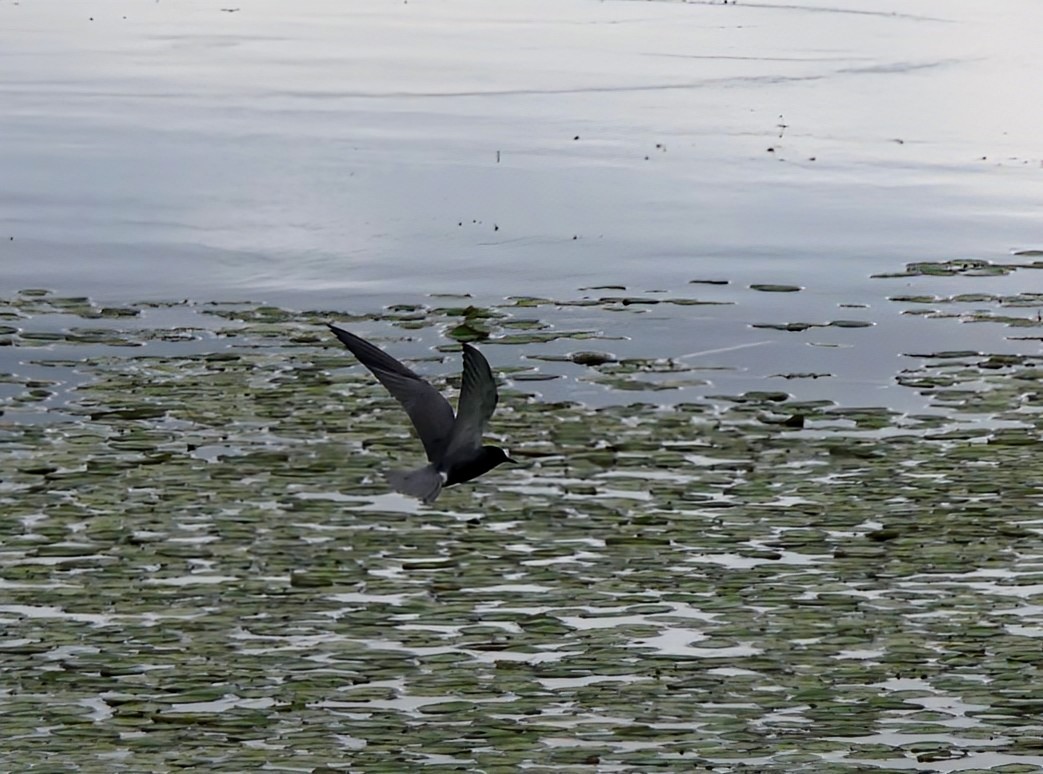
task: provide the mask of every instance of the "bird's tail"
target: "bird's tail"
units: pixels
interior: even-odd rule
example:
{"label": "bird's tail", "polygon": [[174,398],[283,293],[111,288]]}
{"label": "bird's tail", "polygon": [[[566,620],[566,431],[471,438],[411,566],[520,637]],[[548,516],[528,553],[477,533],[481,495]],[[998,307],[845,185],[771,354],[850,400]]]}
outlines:
{"label": "bird's tail", "polygon": [[418,498],[426,504],[432,503],[440,494],[444,480],[442,475],[431,464],[424,467],[408,471],[391,471],[386,474],[386,478],[391,487],[399,493]]}

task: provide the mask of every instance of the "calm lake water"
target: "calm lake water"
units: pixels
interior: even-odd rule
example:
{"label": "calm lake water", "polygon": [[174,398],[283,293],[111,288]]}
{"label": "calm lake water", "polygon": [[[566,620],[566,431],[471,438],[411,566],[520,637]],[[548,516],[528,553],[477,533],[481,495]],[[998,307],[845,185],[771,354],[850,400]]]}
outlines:
{"label": "calm lake water", "polygon": [[853,301],[879,295],[864,282],[872,272],[898,270],[905,261],[970,257],[992,259],[1043,244],[1038,43],[1043,7],[1031,0],[994,5],[964,0],[721,3],[548,1],[326,2],[231,4],[109,1],[85,7],[56,3],[0,3],[0,171],[0,233],[4,288],[38,285],[117,299],[176,296],[354,304],[455,290],[490,298],[522,294],[568,294],[583,286],[617,282],[640,289],[676,289],[696,277],[794,283]]}

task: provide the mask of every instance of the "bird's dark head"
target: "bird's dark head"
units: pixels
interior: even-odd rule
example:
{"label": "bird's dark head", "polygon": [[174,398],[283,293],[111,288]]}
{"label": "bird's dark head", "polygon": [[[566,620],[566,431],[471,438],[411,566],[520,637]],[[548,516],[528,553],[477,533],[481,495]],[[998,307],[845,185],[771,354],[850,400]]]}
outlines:
{"label": "bird's dark head", "polygon": [[517,461],[510,458],[504,450],[498,447],[487,445],[482,447],[482,454],[483,462],[488,465],[487,470],[490,470],[505,462],[517,465]]}

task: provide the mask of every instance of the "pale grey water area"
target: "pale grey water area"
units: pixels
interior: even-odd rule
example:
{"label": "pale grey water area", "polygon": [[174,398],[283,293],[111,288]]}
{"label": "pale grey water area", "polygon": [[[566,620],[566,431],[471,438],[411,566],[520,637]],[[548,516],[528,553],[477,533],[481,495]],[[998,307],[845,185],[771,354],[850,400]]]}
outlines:
{"label": "pale grey water area", "polygon": [[[357,2],[251,3],[235,9],[208,2],[112,2],[82,6],[0,2],[0,291],[41,286],[111,304],[150,299],[252,300],[298,308],[372,312],[392,303],[431,303],[431,293],[468,293],[482,305],[522,294],[565,298],[646,293],[732,303],[728,306],[655,306],[641,315],[573,309],[597,329],[626,338],[608,348],[616,354],[670,357],[693,353],[710,367],[734,368],[713,386],[752,390],[778,372],[831,373],[833,378],[786,384],[801,397],[914,409],[918,400],[892,384],[908,348],[1035,352],[1039,344],[1008,341],[999,325],[968,326],[907,316],[887,297],[896,293],[951,294],[972,290],[964,277],[869,280],[871,274],[901,271],[906,262],[962,258],[1006,261],[1011,252],[1043,246],[1037,40],[1043,9],[1034,1],[988,5],[966,1],[754,3],[598,2]],[[1043,274],[1025,272],[974,281],[974,292],[1002,293],[1043,290]],[[875,327],[790,333],[750,328],[751,324],[869,320]],[[773,294],[748,290],[754,282],[799,284],[800,294]],[[626,286],[627,292],[579,290],[606,284]],[[693,279],[729,280],[726,286],[688,284]]]}

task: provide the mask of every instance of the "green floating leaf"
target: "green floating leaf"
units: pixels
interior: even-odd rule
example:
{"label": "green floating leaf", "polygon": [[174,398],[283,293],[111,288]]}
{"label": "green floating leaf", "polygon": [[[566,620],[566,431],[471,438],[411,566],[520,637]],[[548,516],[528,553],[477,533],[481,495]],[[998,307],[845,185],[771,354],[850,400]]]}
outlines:
{"label": "green floating leaf", "polygon": [[681,306],[709,306],[734,305],[733,301],[713,301],[691,298],[667,298],[662,299],[663,303],[671,304]]}
{"label": "green floating leaf", "polygon": [[616,360],[614,356],[608,353],[585,351],[572,353],[569,357],[573,363],[586,366],[598,366],[614,362]]}
{"label": "green floating leaf", "polygon": [[452,328],[446,331],[446,335],[458,341],[465,342],[471,342],[484,340],[488,338],[490,334],[488,330],[475,324],[469,323],[463,323]]}
{"label": "green floating leaf", "polygon": [[111,317],[115,318],[136,317],[141,316],[141,310],[133,307],[102,307],[99,312],[99,317]]}
{"label": "green floating leaf", "polygon": [[134,406],[130,407],[109,409],[93,411],[90,415],[92,420],[108,419],[145,420],[158,418],[164,416],[168,413],[169,409],[159,406]]}
{"label": "green floating leaf", "polygon": [[618,304],[623,306],[640,305],[655,305],[660,303],[662,299],[658,299],[639,297],[603,297],[596,300],[598,304]]}
{"label": "green floating leaf", "polygon": [[804,289],[800,286],[781,284],[774,284],[756,283],[749,286],[750,289],[762,292],[768,292],[785,293],[798,292]]}
{"label": "green floating leaf", "polygon": [[792,322],[790,323],[755,323],[750,326],[754,328],[779,330],[789,332],[801,332],[814,327],[824,327],[823,324],[800,322]]}

